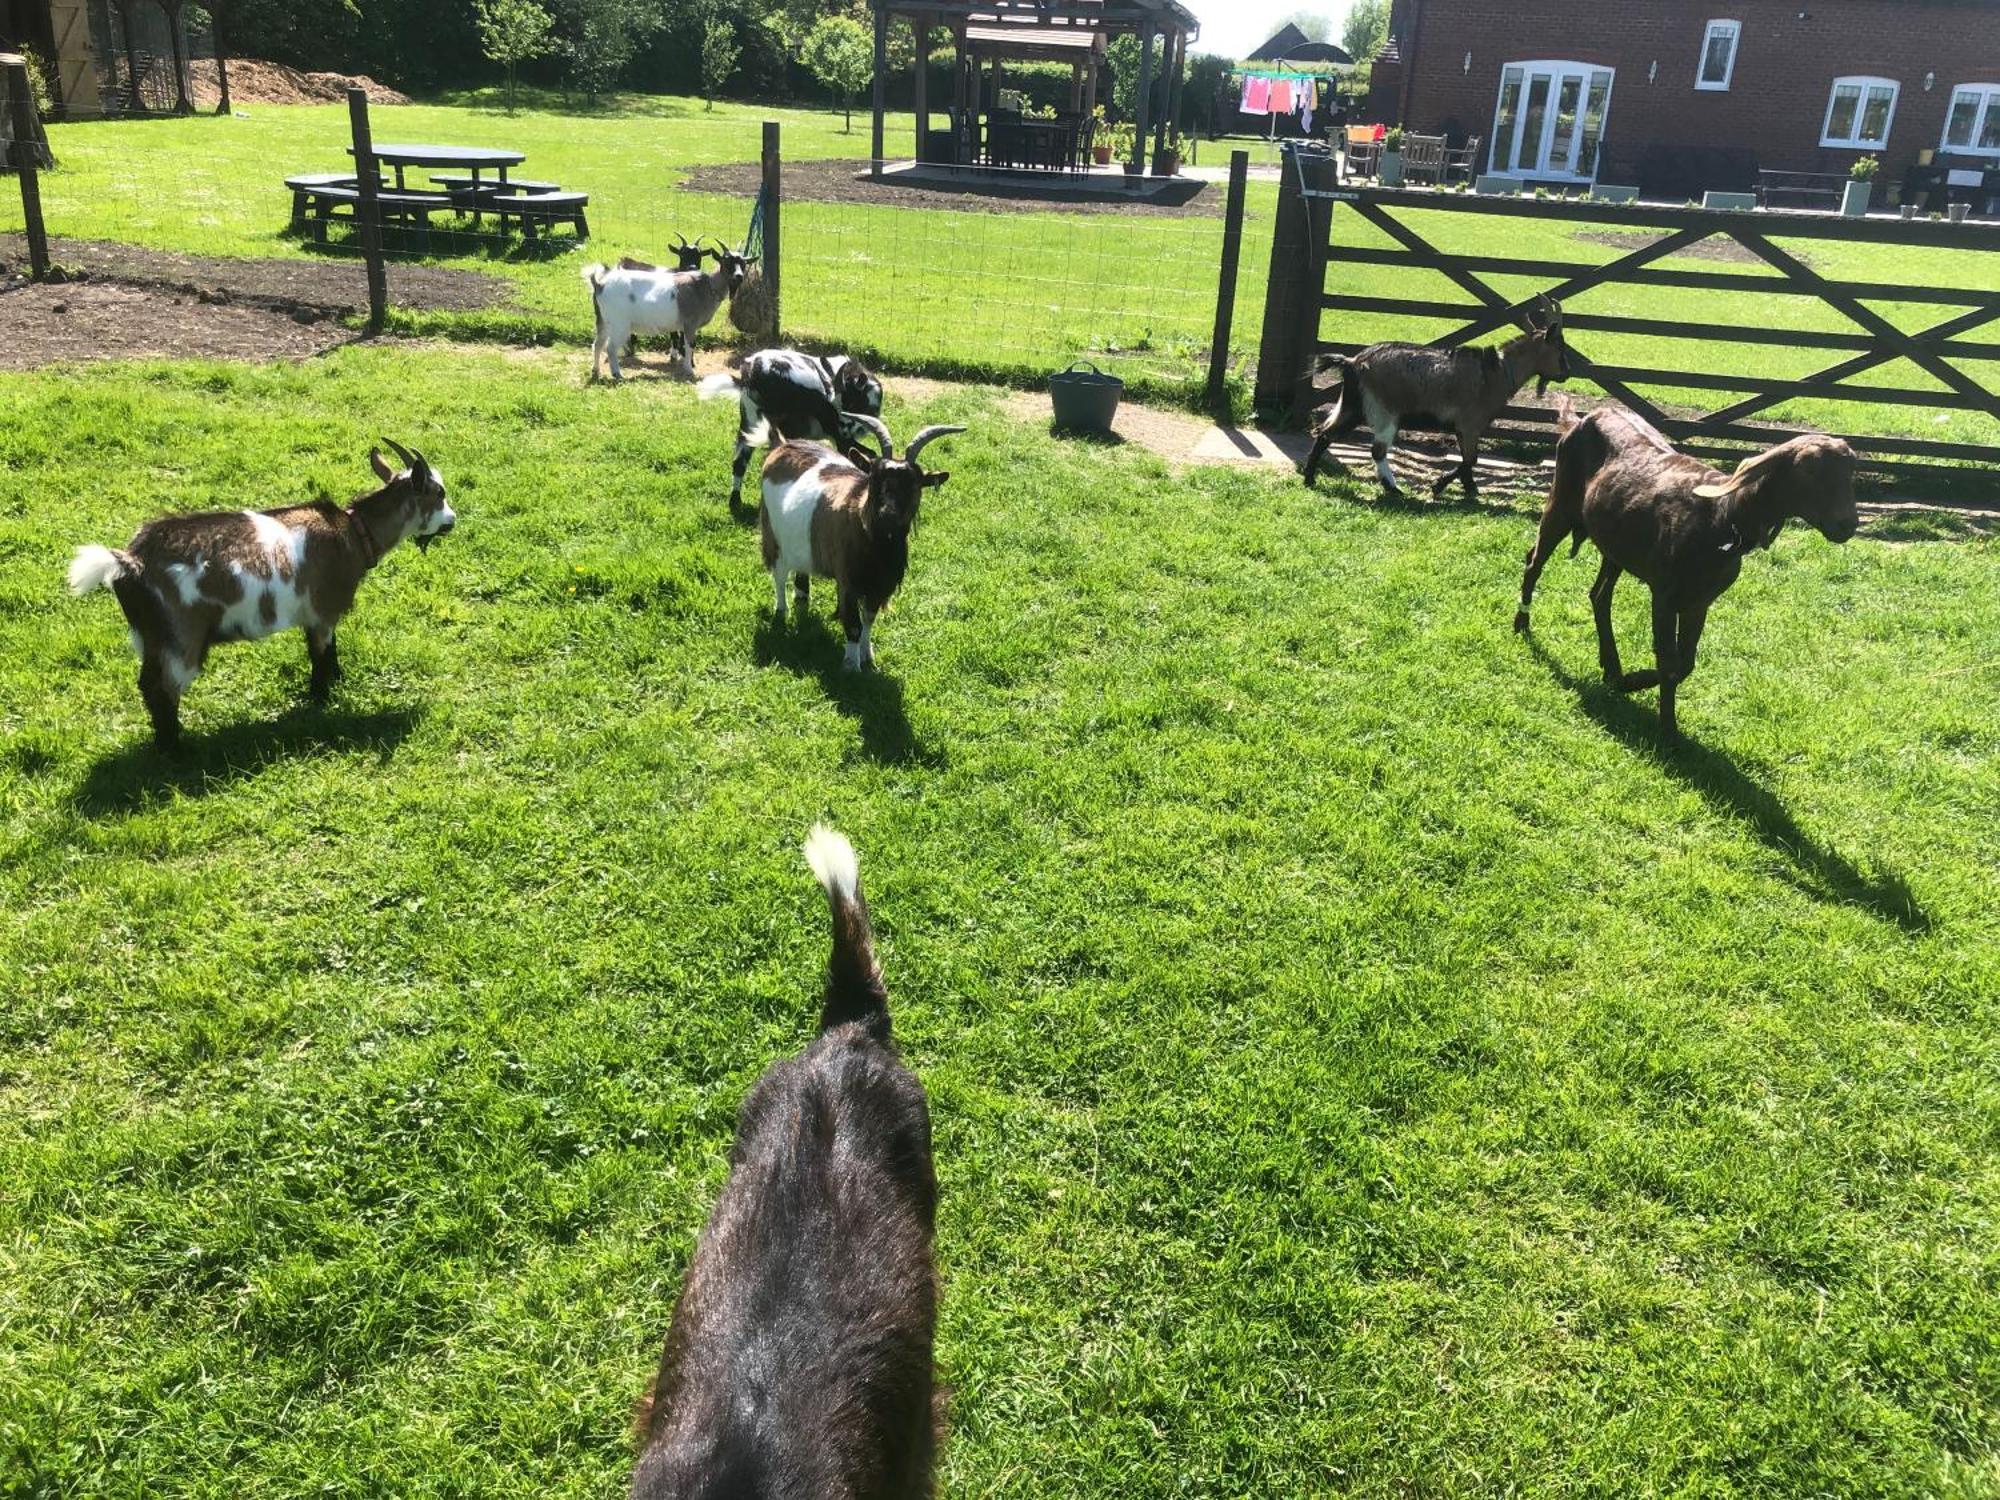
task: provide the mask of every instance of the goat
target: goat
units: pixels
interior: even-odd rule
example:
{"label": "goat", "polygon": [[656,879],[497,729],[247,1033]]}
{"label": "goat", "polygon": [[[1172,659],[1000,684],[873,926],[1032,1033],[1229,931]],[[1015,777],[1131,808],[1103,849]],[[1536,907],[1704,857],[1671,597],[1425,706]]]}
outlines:
{"label": "goat", "polygon": [[[1804,520],[1838,545],[1858,530],[1853,481],[1857,457],[1846,442],[1827,435],[1805,434],[1743,461],[1731,476],[1675,451],[1664,437],[1622,406],[1602,405],[1579,420],[1567,399],[1559,407],[1555,478],[1536,541],[1527,554],[1515,630],[1528,632],[1533,593],[1543,567],[1567,536],[1574,557],[1587,538],[1597,546],[1603,561],[1590,591],[1606,682],[1624,694],[1659,686],[1662,737],[1677,741],[1676,688],[1691,674],[1710,607],[1737,580],[1746,554],[1771,546],[1788,519]],[[1655,669],[1624,673],[1613,634],[1612,599],[1617,580],[1628,571],[1651,586]]]}
{"label": "goat", "polygon": [[802,1054],[768,1067],[741,1104],[728,1180],[696,1245],[652,1388],[637,1417],[641,1448],[629,1492],[634,1500],[794,1496],[825,1500],[920,1500],[931,1495],[936,1436],[933,1349],[937,1295],[933,1247],[937,1192],[926,1091],[898,1056],[854,850],[842,835],[818,826],[806,842],[804,854],[828,901],[833,935],[818,1035]]}
{"label": "goat", "polygon": [[1343,370],[1339,399],[1314,411],[1311,429],[1314,441],[1303,472],[1310,487],[1331,442],[1365,423],[1373,434],[1372,458],[1386,493],[1402,495],[1387,458],[1403,425],[1435,426],[1457,434],[1462,464],[1437,478],[1432,497],[1440,497],[1453,478],[1460,479],[1467,501],[1477,499],[1476,460],[1480,438],[1529,379],[1538,379],[1538,396],[1550,383],[1571,377],[1560,305],[1543,294],[1524,314],[1527,330],[1499,348],[1433,348],[1404,343],[1377,343],[1349,356],[1323,356],[1319,371]]}
{"label": "goat", "polygon": [[780,441],[822,439],[844,443],[851,425],[844,417],[853,414],[880,417],[883,398],[882,382],[859,361],[843,355],[821,357],[790,350],[762,350],[747,357],[738,376],[715,375],[702,382],[699,391],[703,401],[738,395],[740,419],[729,502],[733,510],[739,504],[756,432],[776,433]]}
{"label": "goat", "polygon": [[716,269],[705,273],[615,268],[593,263],[580,273],[592,290],[596,334],[590,375],[594,380],[606,362],[614,380],[623,380],[618,356],[635,334],[680,333],[686,342],[681,355],[691,377],[693,372],[691,355],[693,336],[712,321],[725,300],[738,290],[752,262],[729,249],[702,251],[716,262]]}
{"label": "goat", "polygon": [[895,457],[888,428],[872,417],[853,415],[851,420],[877,437],[882,451],[873,457],[857,446],[844,457],[817,443],[784,442],[768,456],[763,468],[759,524],[763,560],[774,585],[774,620],[782,627],[786,616],[785,578],[795,577],[798,606],[802,612],[809,606],[811,576],[831,577],[837,585],[837,612],[846,640],[845,665],[850,671],[873,665],[871,623],[901,584],[907,568],[909,534],[916,521],[922,491],[942,486],[950,478],[948,471],[926,472],[918,464],[919,453],[933,440],[966,430],[958,426],[931,426],[916,434],[902,460]]}
{"label": "goat", "polygon": [[[670,249],[674,254],[674,270],[700,270],[709,253],[701,245],[708,236],[701,236],[692,244],[688,244],[688,237],[677,233]],[[688,340],[676,331],[666,337],[666,352],[688,358]],[[617,270],[661,270],[649,260],[637,260],[632,256],[619,256]],[[626,359],[638,361],[638,333],[626,340]]]}
{"label": "goat", "polygon": [[69,591],[78,598],[99,588],[112,589],[130,626],[132,647],[142,662],[138,682],[158,748],[171,751],[179,743],[179,700],[202,669],[212,644],[259,639],[293,627],[304,631],[311,667],[309,694],[322,702],[340,676],[335,631],[352,606],[359,583],[387,552],[407,538],[423,549],[456,526],[442,477],[421,454],[384,440],[405,466],[395,471],[375,448],[369,458],[382,487],[342,508],[326,500],[261,512],[239,511],[168,516],[143,525],[125,550],[85,545],[67,570]]}

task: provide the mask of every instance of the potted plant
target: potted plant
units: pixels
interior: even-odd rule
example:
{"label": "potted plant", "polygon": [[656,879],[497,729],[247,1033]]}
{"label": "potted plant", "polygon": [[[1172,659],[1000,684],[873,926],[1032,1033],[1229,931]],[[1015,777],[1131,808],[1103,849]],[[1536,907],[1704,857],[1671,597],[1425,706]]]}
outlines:
{"label": "potted plant", "polygon": [[1176,130],[1168,138],[1167,145],[1153,154],[1153,175],[1158,176],[1176,176],[1180,162],[1180,136]]}
{"label": "potted plant", "polygon": [[1871,155],[1859,158],[1851,165],[1848,182],[1844,188],[1841,211],[1844,216],[1853,217],[1865,216],[1870,206],[1874,181],[1880,169],[1880,158]]}
{"label": "potted plant", "polygon": [[1105,139],[1111,160],[1123,163],[1128,173],[1132,171],[1131,158],[1135,144],[1134,127],[1130,122],[1120,122],[1109,125]]}
{"label": "potted plant", "polygon": [[1385,187],[1395,187],[1403,185],[1403,166],[1401,154],[1404,132],[1399,125],[1386,131],[1378,167],[1378,182]]}
{"label": "potted plant", "polygon": [[1101,166],[1110,164],[1113,159],[1112,132],[1107,123],[1104,106],[1099,105],[1094,108],[1093,115],[1094,124],[1092,153],[1095,164]]}

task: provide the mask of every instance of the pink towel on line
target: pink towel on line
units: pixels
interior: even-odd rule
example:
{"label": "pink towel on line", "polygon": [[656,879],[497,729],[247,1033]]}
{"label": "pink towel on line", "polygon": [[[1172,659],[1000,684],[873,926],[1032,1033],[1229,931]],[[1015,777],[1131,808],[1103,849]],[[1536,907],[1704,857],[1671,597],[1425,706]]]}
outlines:
{"label": "pink towel on line", "polygon": [[1251,78],[1245,92],[1244,110],[1249,113],[1258,114],[1270,112],[1271,80],[1264,78]]}
{"label": "pink towel on line", "polygon": [[1280,79],[1273,82],[1270,101],[1270,112],[1276,114],[1290,114],[1294,107],[1292,82],[1286,79]]}

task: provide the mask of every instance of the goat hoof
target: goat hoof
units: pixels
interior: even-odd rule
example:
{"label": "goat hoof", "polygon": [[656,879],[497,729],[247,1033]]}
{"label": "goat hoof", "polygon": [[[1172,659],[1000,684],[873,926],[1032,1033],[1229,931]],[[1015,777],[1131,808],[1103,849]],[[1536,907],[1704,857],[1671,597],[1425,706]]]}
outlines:
{"label": "goat hoof", "polygon": [[1528,610],[1518,610],[1514,618],[1513,627],[1516,633],[1527,634],[1530,630],[1530,616]]}

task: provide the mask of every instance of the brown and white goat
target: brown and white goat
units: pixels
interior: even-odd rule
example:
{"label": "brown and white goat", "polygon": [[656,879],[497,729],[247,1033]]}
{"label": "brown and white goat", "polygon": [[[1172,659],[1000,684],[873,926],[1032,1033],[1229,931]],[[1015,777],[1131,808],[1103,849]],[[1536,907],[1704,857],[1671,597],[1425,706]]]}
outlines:
{"label": "brown and white goat", "polygon": [[694,1251],[652,1389],[638,1420],[641,1448],[630,1491],[633,1500],[720,1500],[725,1497],[799,1497],[805,1500],[928,1500],[935,1447],[933,1346],[937,1296],[933,1243],[937,1193],[926,1093],[897,1053],[854,851],[846,839],[822,826],[806,842],[805,855],[829,902],[833,935],[818,1036],[802,1054],[767,1068],[740,1107],[730,1173]]}
{"label": "brown and white goat", "polygon": [[875,435],[882,447],[879,456],[851,447],[847,457],[816,443],[785,442],[773,450],[763,466],[759,523],[763,560],[773,582],[775,619],[782,625],[786,615],[786,579],[795,578],[799,609],[808,608],[812,576],[832,578],[837,586],[837,613],[846,638],[845,666],[850,670],[873,665],[871,624],[905,578],[909,536],[917,518],[922,493],[947,483],[949,471],[926,472],[917,461],[925,446],[940,437],[965,431],[961,426],[931,426],[916,434],[903,458],[896,459],[889,431],[878,419],[850,412],[845,420]]}
{"label": "brown and white goat", "polygon": [[[1528,631],[1532,598],[1541,570],[1566,537],[1572,539],[1572,557],[1588,538],[1602,554],[1601,567],[1590,591],[1605,679],[1616,692],[1634,692],[1658,685],[1662,734],[1668,740],[1678,739],[1675,688],[1691,674],[1710,607],[1738,578],[1746,554],[1770,546],[1789,519],[1806,521],[1835,543],[1845,543],[1859,527],[1853,484],[1857,456],[1845,441],[1827,435],[1803,435],[1743,461],[1730,476],[1673,450],[1666,438],[1623,407],[1602,405],[1579,420],[1567,400],[1561,402],[1554,484],[1534,546],[1528,551],[1515,629]],[[1628,571],[1651,586],[1655,669],[1629,673],[1622,669],[1613,632],[1612,602],[1615,585]]]}
{"label": "brown and white goat", "polygon": [[310,693],[323,700],[340,674],[334,632],[351,607],[360,582],[387,552],[406,539],[423,548],[456,525],[442,478],[421,454],[387,443],[405,466],[397,471],[374,449],[369,459],[383,487],[343,508],[325,500],[267,511],[235,511],[168,516],[145,524],[124,550],[88,545],[78,551],[68,571],[69,590],[77,597],[107,586],[114,592],[130,626],[132,647],[141,659],[139,686],[160,748],[173,749],[179,736],[179,702],[216,643],[259,639],[293,627],[304,631],[311,666]]}
{"label": "brown and white goat", "polygon": [[636,335],[679,334],[685,342],[681,354],[690,378],[692,374],[692,337],[712,321],[722,306],[741,286],[753,261],[726,249],[703,251],[717,262],[715,270],[704,273],[589,265],[580,273],[592,292],[595,329],[591,378],[607,363],[613,380],[623,380],[619,357]]}
{"label": "brown and white goat", "polygon": [[1320,370],[1343,370],[1339,399],[1314,411],[1311,428],[1314,441],[1303,472],[1310,486],[1331,443],[1363,424],[1373,433],[1372,455],[1380,481],[1389,495],[1402,495],[1387,459],[1404,425],[1440,428],[1457,435],[1462,464],[1438,477],[1432,495],[1440,497],[1453,478],[1459,478],[1468,501],[1477,497],[1476,459],[1480,439],[1521,388],[1534,378],[1540,395],[1550,382],[1571,377],[1560,305],[1543,294],[1525,315],[1527,329],[1499,348],[1436,348],[1404,343],[1377,343],[1349,356],[1331,355],[1321,358]]}

